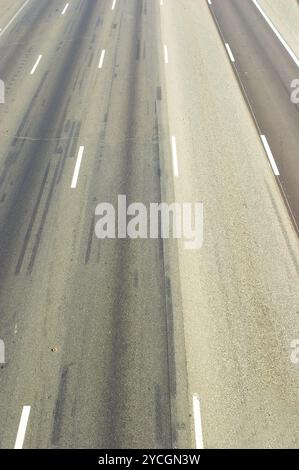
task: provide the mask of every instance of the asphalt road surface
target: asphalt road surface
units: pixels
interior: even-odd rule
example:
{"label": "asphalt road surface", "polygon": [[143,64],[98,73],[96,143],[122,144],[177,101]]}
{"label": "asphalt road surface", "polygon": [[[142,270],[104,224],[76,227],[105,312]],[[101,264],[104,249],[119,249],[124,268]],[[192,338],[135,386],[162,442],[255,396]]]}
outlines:
{"label": "asphalt road surface", "polygon": [[[0,448],[104,448],[299,447],[299,364],[291,361],[291,342],[299,336],[299,257],[296,225],[299,217],[298,105],[290,102],[290,81],[298,76],[298,67],[251,0],[202,1],[188,0],[49,0],[5,1],[0,2],[0,79],[5,83],[5,103],[0,105],[0,338],[5,342],[5,361],[0,370]],[[95,208],[101,201],[116,204],[121,193],[129,202],[204,202],[204,245],[199,251],[186,251],[181,240],[143,239],[98,240],[95,234]],[[275,175],[259,133],[265,135],[280,174]],[[222,41],[219,29],[235,58],[234,64]]]}
{"label": "asphalt road surface", "polygon": [[244,93],[252,110],[260,135],[265,136],[274,158],[273,168],[286,199],[297,230],[299,226],[299,181],[298,160],[299,138],[299,103],[291,102],[292,83],[298,76],[299,59],[293,57],[277,37],[253,1],[240,2],[240,0],[213,0],[211,7],[225,43],[230,49],[232,55],[231,59],[235,62],[236,70]]}

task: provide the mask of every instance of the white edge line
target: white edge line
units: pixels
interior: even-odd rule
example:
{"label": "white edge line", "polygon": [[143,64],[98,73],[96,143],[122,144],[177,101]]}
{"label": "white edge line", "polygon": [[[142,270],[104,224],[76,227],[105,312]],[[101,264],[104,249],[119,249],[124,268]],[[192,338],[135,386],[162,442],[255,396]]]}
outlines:
{"label": "white edge line", "polygon": [[203,443],[202,426],[201,415],[200,400],[198,396],[199,395],[194,394],[193,397],[193,411],[194,423],[195,437],[196,449],[203,449],[204,447]]}
{"label": "white edge line", "polygon": [[99,64],[98,68],[101,69],[102,69],[104,61],[105,56],[105,52],[107,52],[103,49],[101,53]]}
{"label": "white edge line", "polygon": [[299,60],[294,52],[284,39],[270,19],[266,14],[262,8],[257,1],[258,0],[251,0],[262,15],[268,24],[279,40],[285,48],[297,66],[298,68],[299,66]]}
{"label": "white edge line", "polygon": [[23,406],[22,412],[19,425],[16,439],[14,449],[22,449],[23,447],[24,442],[26,433],[27,426],[29,418],[31,407],[26,405],[27,406]]}
{"label": "white edge line", "polygon": [[267,139],[265,135],[262,135],[260,136],[265,149],[269,160],[273,171],[275,175],[276,176],[280,176],[280,173],[277,166]]}
{"label": "white edge line", "polygon": [[75,167],[71,185],[71,189],[76,189],[79,175],[82,159],[84,151],[84,146],[80,146],[79,150]]}
{"label": "white edge line", "polygon": [[41,56],[40,54],[37,60],[30,73],[32,75],[34,74],[42,58],[42,54]]}
{"label": "white edge line", "polygon": [[0,38],[10,26],[17,17],[26,6],[29,2],[31,0],[26,0],[25,2],[16,13],[11,19],[7,25],[2,29],[0,33]]}
{"label": "white edge line", "polygon": [[64,15],[66,12],[69,6],[69,3],[67,3],[64,8],[61,14],[62,15]]}
{"label": "white edge line", "polygon": [[225,43],[225,46],[229,55],[230,59],[234,64],[235,60],[235,59],[232,52],[229,44],[227,43]]}
{"label": "white edge line", "polygon": [[176,140],[175,136],[172,136],[171,139],[172,154],[173,168],[174,176],[177,177],[179,176],[178,162],[177,149]]}

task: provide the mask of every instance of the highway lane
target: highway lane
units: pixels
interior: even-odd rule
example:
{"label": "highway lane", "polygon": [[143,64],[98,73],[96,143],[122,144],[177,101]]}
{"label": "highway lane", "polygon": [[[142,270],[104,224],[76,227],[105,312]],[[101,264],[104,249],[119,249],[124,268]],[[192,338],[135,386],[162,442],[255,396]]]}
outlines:
{"label": "highway lane", "polygon": [[[161,240],[140,243],[126,240],[99,242],[93,234],[94,212],[97,202],[115,202],[117,193],[125,193],[130,201],[151,202],[161,200],[162,149],[164,136],[160,136],[157,108],[162,108],[163,81],[160,75],[158,4],[135,1],[118,2],[114,10],[109,0],[72,1],[64,16],[65,2],[31,2],[15,24],[1,39],[2,51],[0,69],[8,86],[6,104],[1,110],[1,259],[0,324],[1,338],[5,340],[7,363],[1,371],[0,440],[2,448],[14,446],[23,406],[31,406],[24,447],[107,447],[167,447],[188,445],[189,436],[187,395],[180,396],[176,382],[175,337],[171,307],[171,286],[163,260],[166,256]],[[80,145],[85,148],[75,190],[70,187]],[[182,417],[176,414],[176,401],[182,401]],[[184,370],[180,368],[180,383],[184,382]]]}
{"label": "highway lane", "polygon": [[212,0],[211,9],[222,36],[224,42],[228,45],[242,88],[250,106],[260,134],[265,136],[275,160],[271,162],[297,230],[299,225],[299,163],[298,159],[299,137],[299,112],[298,103],[291,102],[291,84],[298,76],[299,60],[292,57],[270,27],[253,1],[240,2],[239,0]]}
{"label": "highway lane", "polygon": [[182,242],[178,244],[181,299],[183,309],[190,405],[193,410],[192,396],[200,398],[203,445],[207,448],[266,448],[299,447],[298,424],[299,384],[298,365],[291,362],[291,341],[299,335],[298,307],[299,303],[298,280],[299,273],[298,238],[255,126],[233,71],[229,57],[216,28],[207,2],[195,0],[166,0],[161,11],[162,41],[168,48],[169,61],[165,68],[170,132],[176,136],[179,174],[174,183],[176,201],[204,201],[204,243],[199,251],[185,252]]}

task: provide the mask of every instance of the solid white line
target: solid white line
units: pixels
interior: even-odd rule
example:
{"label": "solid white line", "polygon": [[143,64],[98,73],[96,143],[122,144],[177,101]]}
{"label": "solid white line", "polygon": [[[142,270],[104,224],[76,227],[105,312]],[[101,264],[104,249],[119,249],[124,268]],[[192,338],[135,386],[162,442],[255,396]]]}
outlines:
{"label": "solid white line", "polygon": [[230,47],[228,43],[225,43],[225,46],[229,55],[231,61],[234,62],[235,62],[235,59],[232,52]]}
{"label": "solid white line", "polygon": [[299,66],[299,60],[294,52],[284,39],[270,19],[266,14],[262,8],[257,1],[258,0],[252,0],[252,1],[264,18],[268,24],[279,40],[285,48],[294,61],[297,66],[298,68]]}
{"label": "solid white line", "polygon": [[169,60],[168,51],[167,45],[164,45],[164,59],[166,64],[168,64]]}
{"label": "solid white line", "polygon": [[177,151],[176,140],[175,136],[172,136],[171,141],[172,152],[172,156],[173,168],[174,176],[177,177],[179,176],[178,162]]}
{"label": "solid white line", "polygon": [[30,406],[24,406],[22,412],[15,444],[14,449],[22,449],[23,447],[26,431],[27,426],[29,418],[29,416],[31,408]]}
{"label": "solid white line", "polygon": [[71,189],[76,189],[81,165],[81,163],[84,151],[84,146],[80,146],[79,150],[75,167],[71,185]]}
{"label": "solid white line", "polygon": [[102,69],[105,55],[105,50],[102,50],[99,64],[98,68],[101,69]]}
{"label": "solid white line", "polygon": [[111,9],[114,10],[116,5],[116,0],[113,0],[112,7]]}
{"label": "solid white line", "polygon": [[260,136],[265,149],[270,162],[272,168],[275,175],[279,177],[280,173],[277,166],[274,158],[270,147],[266,138],[265,135],[262,135]]}
{"label": "solid white line", "polygon": [[212,1],[210,0],[208,0],[208,4],[211,5],[212,5]]}
{"label": "solid white line", "polygon": [[69,3],[67,3],[64,8],[61,14],[62,15],[64,15],[66,12],[69,6]]}
{"label": "solid white line", "polygon": [[26,0],[25,2],[16,13],[11,19],[7,25],[2,29],[0,33],[0,38],[10,26],[12,23],[17,17],[26,6],[29,2],[31,0]]}
{"label": "solid white line", "polygon": [[194,394],[193,397],[193,415],[194,419],[195,437],[196,449],[202,449],[204,448],[203,443],[202,428],[201,415],[200,405],[200,401],[198,396]]}
{"label": "solid white line", "polygon": [[40,54],[37,60],[30,73],[32,75],[34,74],[42,58],[42,54],[41,56]]}

